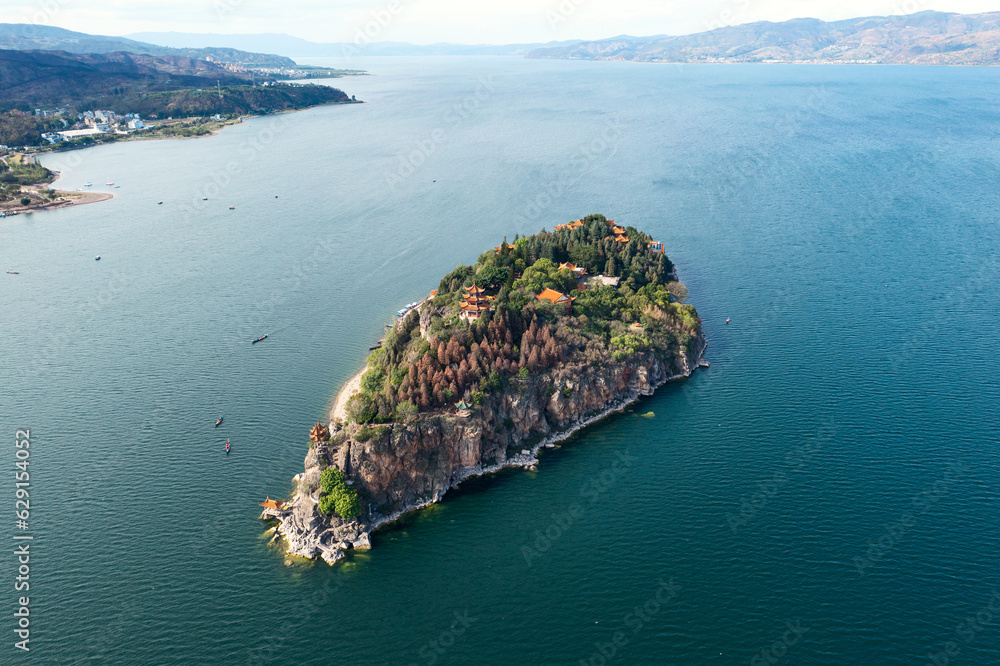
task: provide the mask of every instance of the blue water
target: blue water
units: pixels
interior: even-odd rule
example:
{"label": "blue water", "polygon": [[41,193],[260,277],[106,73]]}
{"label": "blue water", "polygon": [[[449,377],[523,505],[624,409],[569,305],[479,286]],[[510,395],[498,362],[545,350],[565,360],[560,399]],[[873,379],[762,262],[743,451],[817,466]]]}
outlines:
{"label": "blue water", "polygon": [[[510,58],[372,59],[357,62],[374,75],[335,82],[367,103],[258,118],[205,139],[118,144],[44,158],[63,174],[58,186],[113,191],[111,202],[0,221],[0,267],[21,275],[0,274],[0,366],[5,469],[13,468],[15,429],[31,429],[31,653],[14,652],[12,595],[3,594],[3,664],[388,663],[922,664],[948,647],[950,664],[1000,664],[999,575],[997,360],[1000,144],[996,68],[689,66],[531,61]],[[594,212],[625,221],[663,241],[705,322],[711,366],[544,454],[538,472],[512,471],[469,483],[438,505],[376,535],[375,548],[340,565],[290,563],[265,541],[256,502],[287,494],[307,450],[306,435],[342,382],[355,372],[392,312],[426,294],[446,271],[500,242]],[[0,557],[0,576],[12,582],[16,562]],[[625,455],[627,475],[608,475],[610,462]],[[4,539],[17,531],[8,515]]]}

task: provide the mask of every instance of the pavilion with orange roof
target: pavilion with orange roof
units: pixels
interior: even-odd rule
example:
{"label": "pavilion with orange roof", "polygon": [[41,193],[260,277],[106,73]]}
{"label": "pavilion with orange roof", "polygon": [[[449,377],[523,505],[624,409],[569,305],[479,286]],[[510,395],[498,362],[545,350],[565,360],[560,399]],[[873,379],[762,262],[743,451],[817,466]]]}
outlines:
{"label": "pavilion with orange roof", "polygon": [[265,502],[258,504],[266,509],[281,510],[286,502],[272,499],[267,496]]}
{"label": "pavilion with orange roof", "polygon": [[535,297],[539,300],[547,300],[554,304],[559,304],[563,303],[567,304],[571,304],[574,299],[561,292],[556,291],[549,288],[547,288]]}

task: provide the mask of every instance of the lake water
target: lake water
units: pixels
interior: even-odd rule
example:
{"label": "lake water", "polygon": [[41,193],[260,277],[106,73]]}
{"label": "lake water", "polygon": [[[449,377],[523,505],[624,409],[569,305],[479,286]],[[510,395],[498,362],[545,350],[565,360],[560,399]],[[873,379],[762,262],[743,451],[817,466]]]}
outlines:
{"label": "lake water", "polygon": [[[532,61],[510,58],[368,59],[354,61],[374,75],[336,83],[367,103],[258,118],[204,139],[128,143],[45,157],[45,165],[62,171],[61,187],[113,191],[112,202],[0,221],[1,266],[0,317],[4,467],[13,469],[15,429],[31,428],[31,651],[24,663],[539,664],[921,664],[948,648],[950,664],[1000,663],[1000,525],[998,420],[999,70],[994,68],[707,66]],[[643,228],[664,243],[705,322],[711,366],[543,454],[538,472],[512,471],[468,483],[442,503],[376,535],[375,548],[338,566],[289,564],[265,542],[257,501],[287,494],[307,450],[307,433],[341,383],[355,373],[392,313],[435,288],[441,275],[501,241],[594,212]],[[13,597],[3,594],[3,663],[13,663]],[[626,476],[601,475],[622,454],[631,466]],[[10,553],[0,559],[3,581],[13,581],[16,563]],[[2,529],[12,544],[14,517]]]}

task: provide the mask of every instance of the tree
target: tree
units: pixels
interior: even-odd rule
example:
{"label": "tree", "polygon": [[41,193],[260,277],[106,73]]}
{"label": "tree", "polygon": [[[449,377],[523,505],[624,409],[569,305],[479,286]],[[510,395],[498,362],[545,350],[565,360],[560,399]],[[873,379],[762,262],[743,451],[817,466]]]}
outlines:
{"label": "tree", "polygon": [[357,517],[360,513],[360,501],[356,490],[347,485],[344,473],[334,467],[329,467],[322,472],[320,478],[320,486],[325,496],[320,498],[318,506],[321,512],[327,516],[333,511],[342,518],[349,520]]}
{"label": "tree", "polygon": [[31,203],[31,199],[27,197],[24,197],[20,199],[20,204],[23,206],[27,206]]}

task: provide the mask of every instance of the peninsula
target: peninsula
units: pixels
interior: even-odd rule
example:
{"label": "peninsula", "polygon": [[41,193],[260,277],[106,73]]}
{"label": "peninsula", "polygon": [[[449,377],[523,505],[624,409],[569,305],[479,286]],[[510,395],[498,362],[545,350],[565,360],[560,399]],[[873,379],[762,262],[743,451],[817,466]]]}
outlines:
{"label": "peninsula", "polygon": [[293,496],[288,502],[267,498],[261,518],[278,520],[274,538],[283,540],[289,554],[337,562],[347,549],[369,549],[371,531],[438,500],[465,479],[513,466],[531,467],[537,464],[537,452],[636,400],[669,380],[690,375],[700,365],[706,344],[695,308],[684,303],[687,294],[660,242],[640,231],[596,214],[489,249],[471,266],[458,266],[422,301],[401,309],[361,371],[340,393],[329,422],[314,425],[303,473],[296,475]]}

